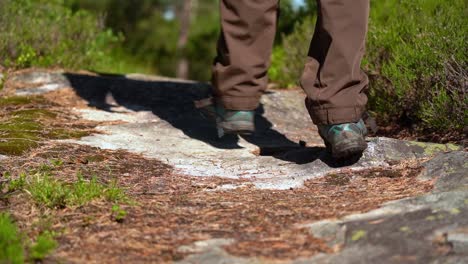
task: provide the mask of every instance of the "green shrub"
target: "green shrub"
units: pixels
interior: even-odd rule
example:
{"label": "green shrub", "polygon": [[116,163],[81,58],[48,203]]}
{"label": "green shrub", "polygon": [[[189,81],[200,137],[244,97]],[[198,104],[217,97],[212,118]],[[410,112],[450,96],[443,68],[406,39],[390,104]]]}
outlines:
{"label": "green shrub", "polygon": [[468,65],[466,45],[468,33],[468,20],[466,15],[467,7],[464,0],[445,1],[441,0],[389,0],[385,1],[373,1],[368,42],[368,53],[364,64],[371,77],[369,108],[374,111],[386,122],[403,117],[411,123],[419,123],[421,129],[429,129],[437,131],[443,131],[455,129],[460,130],[467,125],[467,93],[466,81],[468,77],[466,69]]}
{"label": "green shrub", "polygon": [[[464,0],[445,1],[437,0],[371,0],[371,15],[368,38],[367,53],[363,65],[370,77],[369,110],[376,114],[381,123],[386,124],[390,122],[406,122],[418,125],[419,129],[426,129],[442,132],[452,130],[462,130],[467,124],[468,108],[467,86],[468,72],[467,74],[468,62],[466,45],[468,33],[468,24],[467,7]],[[285,57],[281,58],[279,74],[275,74],[280,81],[293,85],[300,77],[313,28],[312,19],[307,19],[298,26],[294,33],[286,37],[283,42]]]}
{"label": "green shrub", "polygon": [[108,55],[109,48],[120,41],[119,37],[115,36],[110,30],[105,30],[96,16],[86,11],[81,10],[74,13],[64,5],[62,0],[1,0],[0,5],[0,64],[9,67],[15,68],[58,66],[72,69],[85,68],[101,68],[112,64]]}

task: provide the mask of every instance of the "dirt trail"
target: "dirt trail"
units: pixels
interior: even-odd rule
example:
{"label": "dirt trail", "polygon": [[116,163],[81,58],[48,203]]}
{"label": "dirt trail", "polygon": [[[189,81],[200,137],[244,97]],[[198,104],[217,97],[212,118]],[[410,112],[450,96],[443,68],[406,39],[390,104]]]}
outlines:
{"label": "dirt trail", "polygon": [[[32,236],[41,231],[37,223],[47,214],[49,227],[58,233],[59,248],[47,258],[50,262],[105,263],[123,262],[240,263],[374,263],[428,262],[437,261],[455,263],[468,259],[468,206],[467,153],[454,145],[427,144],[383,138],[370,138],[368,151],[353,165],[336,164],[325,152],[318,135],[303,106],[303,94],[299,91],[273,91],[265,94],[256,118],[258,132],[252,137],[216,139],[214,125],[203,120],[191,102],[207,95],[210,87],[203,84],[144,75],[110,76],[32,70],[10,75],[2,92],[4,96],[15,96],[44,101],[39,108],[62,113],[45,119],[48,123],[26,152],[1,156],[0,168],[14,176],[60,159],[49,171],[53,176],[66,182],[73,182],[78,172],[89,178],[95,175],[104,183],[116,181],[125,191],[131,201],[119,204],[126,216],[118,220],[110,202],[99,198],[83,206],[48,209],[32,201],[27,193],[19,192],[0,199],[0,208],[12,214],[25,232]],[[33,103],[12,105],[10,100],[0,107],[5,118],[21,108],[36,109]],[[49,136],[54,129],[64,129],[64,124],[73,131],[55,136]]]}

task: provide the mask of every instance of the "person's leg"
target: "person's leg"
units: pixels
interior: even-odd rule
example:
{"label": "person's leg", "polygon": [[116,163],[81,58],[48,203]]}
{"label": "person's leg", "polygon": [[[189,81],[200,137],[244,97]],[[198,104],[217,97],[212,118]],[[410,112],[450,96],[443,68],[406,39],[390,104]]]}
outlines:
{"label": "person's leg", "polygon": [[369,5],[369,0],[318,0],[318,19],[314,35],[311,44],[306,65],[301,80],[301,84],[307,95],[306,104],[313,121],[319,127],[319,131],[328,146],[333,148],[332,154],[339,156],[344,156],[358,152],[362,152],[366,147],[364,137],[366,133],[365,128],[361,120],[367,101],[367,97],[364,93],[368,85],[368,78],[360,67],[365,48],[365,41],[368,27]]}
{"label": "person's leg", "polygon": [[218,52],[213,69],[213,77],[212,81],[216,101],[226,109],[233,110],[253,110],[258,107],[260,98],[267,85],[267,71],[270,64],[270,56],[272,51],[277,22],[278,0],[220,0],[221,20],[221,35],[218,42]]}
{"label": "person's leg", "polygon": [[362,58],[364,54],[369,11],[369,0],[318,0],[318,18],[315,32],[311,44],[306,65],[301,80],[301,84],[307,95],[307,106],[315,125],[356,122],[360,119],[365,109],[367,98],[364,92],[368,84],[368,79],[365,73],[360,68]]}

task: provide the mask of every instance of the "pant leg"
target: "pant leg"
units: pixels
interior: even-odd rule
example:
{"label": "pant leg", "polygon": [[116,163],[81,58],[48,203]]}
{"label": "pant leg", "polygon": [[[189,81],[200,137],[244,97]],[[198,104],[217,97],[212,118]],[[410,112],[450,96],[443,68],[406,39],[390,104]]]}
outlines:
{"label": "pant leg", "polygon": [[278,0],[220,0],[221,26],[222,30],[218,43],[218,53],[213,68],[213,76],[212,81],[216,99],[222,103],[226,109],[237,110],[252,110],[257,108],[261,96],[267,85],[267,71],[270,64],[270,56],[272,51],[276,29],[278,8],[279,8]]}
{"label": "pant leg", "polygon": [[368,27],[369,5],[369,0],[318,0],[318,19],[308,55],[308,59],[301,80],[301,85],[307,94],[306,105],[315,124],[335,124],[358,121],[364,112],[368,97],[364,93],[368,85],[368,79],[365,73],[361,70],[360,66],[365,49],[365,41]]}

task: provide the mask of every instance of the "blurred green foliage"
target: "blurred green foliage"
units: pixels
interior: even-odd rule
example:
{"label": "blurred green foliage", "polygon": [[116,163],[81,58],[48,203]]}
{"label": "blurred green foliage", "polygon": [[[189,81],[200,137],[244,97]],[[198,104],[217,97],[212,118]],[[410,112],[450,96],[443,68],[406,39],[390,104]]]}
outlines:
{"label": "blurred green foliage", "polygon": [[177,62],[182,55],[190,61],[189,78],[199,80],[209,80],[212,61],[215,55],[216,42],[219,29],[219,15],[216,1],[208,0],[197,0],[191,11],[191,21],[189,41],[184,50],[177,50],[177,43],[179,35],[180,22],[178,18],[183,1],[179,0],[172,1],[164,0],[103,0],[99,1],[81,0],[66,0],[67,5],[74,11],[85,9],[95,13],[96,15],[105,14],[105,25],[114,31],[123,34],[123,44],[113,56],[118,61],[131,61],[133,65],[139,65],[137,71],[158,74],[168,76],[175,76]]}
{"label": "blurred green foliage", "polygon": [[280,45],[276,46],[274,49],[272,57],[272,64],[269,70],[269,76],[271,81],[277,83],[283,88],[298,86],[298,82],[300,77],[306,60],[310,42],[311,41],[314,28],[315,19],[316,15],[312,16],[306,16],[301,22],[294,25],[294,29],[292,33],[285,36]]}
{"label": "blurred green foliage", "polygon": [[[468,26],[467,6],[464,0],[445,1],[441,0],[372,0],[370,26],[368,37],[367,52],[363,65],[370,77],[369,102],[369,111],[374,112],[381,124],[399,123],[416,126],[419,130],[442,132],[453,130],[461,130],[468,125],[468,99],[467,95],[468,65],[466,44],[468,33]],[[270,71],[273,81],[280,83],[284,87],[297,83],[301,73],[314,27],[313,18],[309,17],[299,24],[294,32],[284,38],[281,48],[275,49],[273,66]]]}
{"label": "blurred green foliage", "polygon": [[0,215],[0,263],[22,264],[26,261],[29,263],[41,263],[58,245],[54,238],[54,233],[48,231],[44,231],[37,235],[35,242],[31,241],[26,235],[21,232],[13,221],[11,216],[7,213],[1,212]]}
{"label": "blurred green foliage", "polygon": [[2,212],[0,215],[0,263],[8,263],[17,264],[24,263],[24,248],[22,244],[21,238],[17,226],[13,222],[8,214]]}
{"label": "blurred green foliage", "polygon": [[109,47],[119,42],[119,37],[113,34],[111,30],[105,29],[98,17],[84,10],[73,12],[59,0],[1,0],[0,5],[0,64],[9,67],[15,68],[54,66],[58,66],[75,69],[99,67],[105,64],[110,64],[108,53]]}
{"label": "blurred green foliage", "polygon": [[[99,1],[87,0],[65,0],[66,4],[74,11],[85,9],[93,12],[97,15],[105,15],[105,24],[115,32],[120,32],[124,38],[122,47],[117,54],[113,54],[117,61],[131,61],[141,66],[136,70],[155,73],[167,76],[175,76],[177,63],[182,56],[188,59],[190,63],[189,70],[189,78],[202,81],[209,81],[211,77],[211,67],[216,51],[216,44],[220,30],[219,23],[218,1],[208,0],[196,0],[192,6],[189,39],[187,46],[182,50],[177,50],[177,44],[180,26],[180,10],[184,0],[103,0]],[[311,2],[300,8],[293,7],[293,0],[281,0],[281,11],[276,44],[281,44],[283,38],[292,32],[295,25],[308,13],[314,10],[315,4]]]}
{"label": "blurred green foliage", "polygon": [[462,0],[446,1],[442,0],[389,0],[385,1],[373,1],[368,42],[368,51],[364,66],[370,74],[371,80],[369,94],[370,99],[369,104],[370,109],[376,112],[385,122],[406,122],[412,124],[421,124],[421,129],[444,131],[452,129],[461,130],[468,125],[467,120],[468,115],[467,78],[468,55],[466,47],[468,32],[468,13],[466,1]]}
{"label": "blurred green foliage", "polygon": [[[139,72],[175,76],[178,61],[182,56],[189,61],[189,78],[207,82],[211,76],[211,67],[216,51],[216,44],[219,33],[219,15],[218,1],[208,0],[193,0],[188,44],[181,50],[177,48],[180,26],[181,8],[185,0],[51,0],[5,0],[0,2],[0,27],[2,28],[0,44],[0,63],[8,67],[21,68],[36,66],[56,66],[74,69],[80,68],[117,73]],[[300,8],[294,8],[292,0],[282,0],[281,5],[281,18],[279,23],[276,44],[279,45],[284,37],[292,32],[295,26],[315,5],[310,3]]]}

